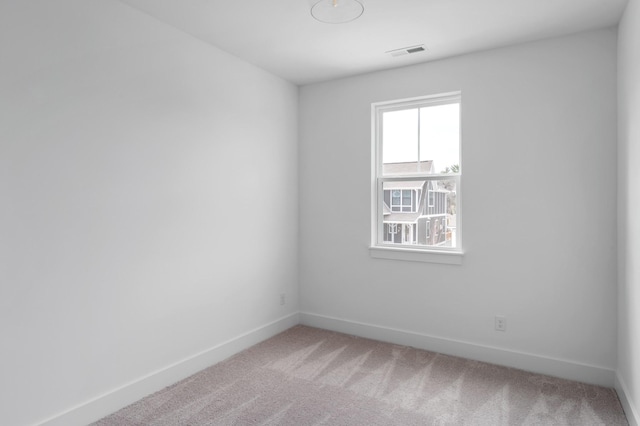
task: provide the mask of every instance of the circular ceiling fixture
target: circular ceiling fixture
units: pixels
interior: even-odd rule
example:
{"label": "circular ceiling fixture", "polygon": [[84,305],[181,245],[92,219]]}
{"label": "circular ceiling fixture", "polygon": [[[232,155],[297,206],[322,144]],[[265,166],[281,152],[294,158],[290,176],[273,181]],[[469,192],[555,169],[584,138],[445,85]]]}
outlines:
{"label": "circular ceiling fixture", "polygon": [[335,24],[350,22],[360,17],[364,11],[364,6],[359,0],[320,0],[313,5],[311,9],[311,15],[317,20],[324,23]]}

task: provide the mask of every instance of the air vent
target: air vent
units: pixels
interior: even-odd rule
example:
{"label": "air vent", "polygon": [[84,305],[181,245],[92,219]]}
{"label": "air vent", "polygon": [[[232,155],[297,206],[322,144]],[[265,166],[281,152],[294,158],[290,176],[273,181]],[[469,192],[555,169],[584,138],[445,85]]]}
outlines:
{"label": "air vent", "polygon": [[422,45],[415,45],[413,46],[405,47],[398,49],[391,50],[386,52],[385,53],[389,54],[394,57],[417,53],[426,51],[426,48]]}

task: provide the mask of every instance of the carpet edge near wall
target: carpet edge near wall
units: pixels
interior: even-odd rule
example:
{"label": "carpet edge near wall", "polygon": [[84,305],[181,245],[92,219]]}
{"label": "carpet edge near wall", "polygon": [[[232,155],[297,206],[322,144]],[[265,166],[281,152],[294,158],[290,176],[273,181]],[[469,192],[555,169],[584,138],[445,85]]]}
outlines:
{"label": "carpet edge near wall", "polygon": [[326,316],[309,312],[300,312],[300,318],[301,324],[357,336],[426,350],[454,356],[498,365],[550,376],[607,387],[614,388],[616,372],[611,369],[515,351],[445,338],[410,331]]}
{"label": "carpet edge near wall", "polygon": [[294,312],[261,326],[186,358],[127,383],[117,388],[100,395],[36,423],[37,426],[82,426],[96,421],[133,403],[147,396],[224,360],[252,346],[270,338],[290,328],[300,324],[299,312]]}

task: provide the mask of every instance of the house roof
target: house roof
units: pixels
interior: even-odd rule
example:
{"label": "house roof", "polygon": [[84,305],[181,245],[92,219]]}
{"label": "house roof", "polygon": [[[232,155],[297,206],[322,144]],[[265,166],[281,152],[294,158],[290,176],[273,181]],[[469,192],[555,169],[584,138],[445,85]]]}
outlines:
{"label": "house roof", "polygon": [[407,162],[385,163],[383,165],[383,175],[387,176],[390,175],[409,175],[419,173],[433,173],[433,160],[425,160],[427,161],[414,162]]}
{"label": "house roof", "polygon": [[421,215],[419,212],[415,213],[403,213],[397,212],[399,213],[391,213],[384,216],[383,221],[385,223],[406,223],[411,224],[416,223],[417,219]]}
{"label": "house roof", "polygon": [[393,213],[385,213],[383,219],[383,223],[405,223],[412,224],[417,222],[418,218],[422,217],[430,220],[435,218],[448,217],[450,222],[448,227],[455,227],[455,219],[452,223],[450,218],[455,218],[455,215],[449,215],[445,213],[437,214],[426,215],[422,215],[419,213],[411,213],[395,212]]}
{"label": "house roof", "polygon": [[403,189],[422,189],[424,182],[422,181],[387,181],[389,182],[384,182],[383,187],[384,190]]}

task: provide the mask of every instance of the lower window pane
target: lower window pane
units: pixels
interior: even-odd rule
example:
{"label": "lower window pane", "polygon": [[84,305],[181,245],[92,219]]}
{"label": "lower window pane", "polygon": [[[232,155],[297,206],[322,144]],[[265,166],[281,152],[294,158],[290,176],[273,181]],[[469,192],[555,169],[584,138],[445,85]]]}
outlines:
{"label": "lower window pane", "polygon": [[[383,183],[383,194],[378,198],[382,204],[382,226],[377,227],[384,233],[377,240],[387,244],[394,244],[406,246],[456,247],[457,210],[457,194],[456,181],[452,179],[440,180],[388,181]],[[416,199],[405,202],[405,191],[413,195]],[[403,194],[399,200],[392,195]],[[387,205],[390,198],[392,205]],[[391,198],[387,194],[392,194]]]}

